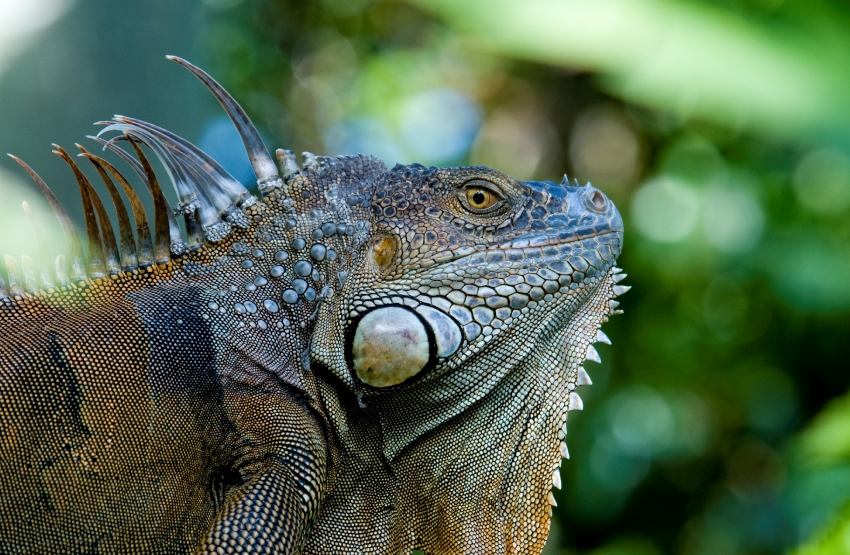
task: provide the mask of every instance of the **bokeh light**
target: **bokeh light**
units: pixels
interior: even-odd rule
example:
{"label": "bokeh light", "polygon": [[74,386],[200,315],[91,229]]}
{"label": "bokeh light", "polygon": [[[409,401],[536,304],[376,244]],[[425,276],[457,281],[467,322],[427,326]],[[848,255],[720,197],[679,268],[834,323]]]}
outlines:
{"label": "bokeh light", "polygon": [[576,172],[600,186],[621,186],[634,180],[641,173],[641,145],[632,125],[621,111],[609,106],[593,106],[580,114],[573,127],[570,142],[570,161]]}
{"label": "bokeh light", "polygon": [[686,184],[671,177],[663,177],[648,182],[635,192],[631,203],[632,217],[636,230],[651,240],[662,243],[674,243],[683,240],[696,228],[699,218],[700,200],[698,195]]}
{"label": "bokeh light", "polygon": [[794,191],[800,204],[815,214],[839,214],[846,211],[850,205],[850,158],[841,151],[835,148],[826,147],[814,150],[806,154],[796,166],[793,177]]}

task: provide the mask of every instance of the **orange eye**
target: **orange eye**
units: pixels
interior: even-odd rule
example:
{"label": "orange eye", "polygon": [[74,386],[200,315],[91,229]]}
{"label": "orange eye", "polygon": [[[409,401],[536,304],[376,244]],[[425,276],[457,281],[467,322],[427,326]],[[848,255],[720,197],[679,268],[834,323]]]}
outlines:
{"label": "orange eye", "polygon": [[498,202],[498,197],[488,190],[480,187],[473,187],[468,188],[466,192],[466,199],[471,207],[478,210],[483,210],[489,208]]}

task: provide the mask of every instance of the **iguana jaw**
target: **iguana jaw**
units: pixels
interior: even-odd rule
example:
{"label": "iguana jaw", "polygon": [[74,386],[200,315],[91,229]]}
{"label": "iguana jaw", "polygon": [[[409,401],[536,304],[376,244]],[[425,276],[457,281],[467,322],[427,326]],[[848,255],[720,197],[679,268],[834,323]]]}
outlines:
{"label": "iguana jaw", "polygon": [[[416,388],[440,379],[462,365],[475,364],[478,359],[485,359],[489,350],[508,351],[525,357],[549,322],[558,321],[563,326],[585,301],[593,295],[614,263],[622,243],[622,232],[615,230],[592,234],[583,229],[585,236],[579,239],[576,232],[533,236],[491,247],[471,249],[471,254],[456,255],[450,260],[420,271],[412,288],[410,282],[385,284],[386,291],[372,298],[373,302],[355,307],[357,314],[369,314],[378,306],[405,305],[418,312],[422,306],[432,307],[448,314],[462,326],[466,323],[462,318],[466,315],[470,323],[463,327],[464,340],[451,356],[437,359],[430,373],[423,373],[395,388],[364,388],[365,397],[390,395],[399,388]],[[478,280],[473,284],[468,281],[462,288],[436,288],[433,283],[444,283],[448,276],[484,266],[507,277],[497,286],[493,280],[483,284]],[[479,311],[485,311],[493,317],[492,331],[488,330],[486,320],[479,319]],[[529,269],[536,270],[536,275],[527,276]],[[522,336],[523,341],[515,341],[514,336]],[[512,330],[522,325],[522,332]],[[584,257],[594,262],[592,267]],[[479,348],[468,348],[477,344]]]}
{"label": "iguana jaw", "polygon": [[[548,233],[532,234],[527,235],[496,244],[482,244],[472,245],[452,251],[436,252],[430,261],[436,265],[428,267],[424,272],[430,274],[441,273],[451,271],[451,264],[479,253],[490,253],[492,258],[492,254],[500,252],[506,254],[510,251],[527,249],[531,254],[531,249],[537,249],[542,247],[563,245],[619,232],[621,240],[622,230],[606,228],[601,229],[597,226],[587,226],[582,228],[563,230],[554,230]],[[529,257],[524,259],[527,265],[535,263],[532,253]],[[469,263],[469,265],[481,263],[485,260],[477,260]],[[516,264],[513,269],[520,269],[522,265]],[[616,258],[615,252],[608,255]]]}

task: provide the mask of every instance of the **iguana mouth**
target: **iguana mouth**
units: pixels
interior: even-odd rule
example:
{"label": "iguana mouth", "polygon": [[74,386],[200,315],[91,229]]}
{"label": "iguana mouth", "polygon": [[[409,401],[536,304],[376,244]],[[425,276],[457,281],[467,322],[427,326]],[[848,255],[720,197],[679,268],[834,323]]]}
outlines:
{"label": "iguana mouth", "polygon": [[520,237],[490,248],[503,249],[536,247],[565,244],[616,233],[622,234],[622,230],[611,229],[610,226],[601,230],[599,226],[589,226],[581,228],[561,231],[556,234],[551,233]]}
{"label": "iguana mouth", "polygon": [[[598,272],[603,272],[611,266],[619,255],[622,247],[622,231],[609,229],[588,228],[556,234],[543,234],[530,237],[518,238],[509,242],[488,246],[484,245],[466,246],[453,250],[435,254],[432,259],[436,264],[431,269],[431,274],[447,272],[450,265],[469,267],[474,266],[483,266],[494,272],[498,272],[536,265],[550,266],[560,275],[571,274],[575,271],[583,272],[592,267]],[[591,246],[588,241],[598,239],[598,244]],[[582,249],[586,244],[588,248]]]}

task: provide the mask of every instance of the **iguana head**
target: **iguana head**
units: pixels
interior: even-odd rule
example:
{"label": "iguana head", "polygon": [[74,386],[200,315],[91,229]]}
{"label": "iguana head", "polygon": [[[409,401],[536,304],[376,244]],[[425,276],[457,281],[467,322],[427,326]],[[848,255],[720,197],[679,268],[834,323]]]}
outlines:
{"label": "iguana head", "polygon": [[[477,469],[454,479],[473,492],[483,483],[509,478],[514,494],[498,494],[504,515],[515,511],[518,519],[548,518],[551,484],[561,485],[557,471],[560,459],[566,452],[564,425],[567,411],[582,408],[574,388],[591,382],[582,365],[586,358],[599,359],[591,343],[605,338],[598,328],[617,305],[610,299],[622,290],[614,263],[622,248],[623,222],[614,204],[595,187],[545,182],[523,182],[486,167],[426,168],[416,164],[396,167],[384,175],[372,193],[372,232],[337,299],[322,306],[312,346],[312,356],[354,393],[372,416],[380,419],[384,456],[404,468],[406,459],[457,461]],[[473,454],[463,441],[482,439],[484,448]],[[521,450],[508,438],[519,435],[530,444]],[[426,486],[418,484],[411,488],[420,491]]]}
{"label": "iguana head", "polygon": [[[454,381],[453,370],[460,366],[481,368],[491,375],[492,366],[511,366],[507,354],[527,351],[546,326],[561,326],[600,287],[621,249],[623,222],[615,206],[596,187],[542,182],[521,182],[487,167],[425,168],[416,164],[397,167],[387,173],[372,195],[372,236],[360,263],[354,267],[341,297],[326,313],[330,333],[315,334],[314,356],[334,371],[343,382],[367,398],[393,396],[404,390],[439,387],[440,382]],[[570,354],[566,345],[545,345],[558,351],[564,365]],[[573,368],[570,376],[575,384],[578,370]],[[344,344],[344,353],[334,346]]]}
{"label": "iguana head", "polygon": [[[615,206],[595,187],[548,182],[521,182],[488,167],[428,168],[416,164],[396,167],[385,175],[372,194],[372,236],[360,262],[352,269],[341,297],[324,312],[329,332],[315,334],[314,357],[329,367],[346,384],[366,397],[393,397],[406,390],[439,388],[441,383],[457,381],[452,371],[462,365],[492,376],[494,365],[508,370],[519,361],[510,355],[548,348],[563,366],[578,358],[569,349],[588,346],[569,342],[560,345],[537,342],[544,331],[565,326],[571,317],[606,281],[622,246],[623,221]],[[577,366],[566,374],[573,386],[579,378]],[[601,322],[607,310],[596,317]],[[335,347],[344,343],[344,353]]]}

